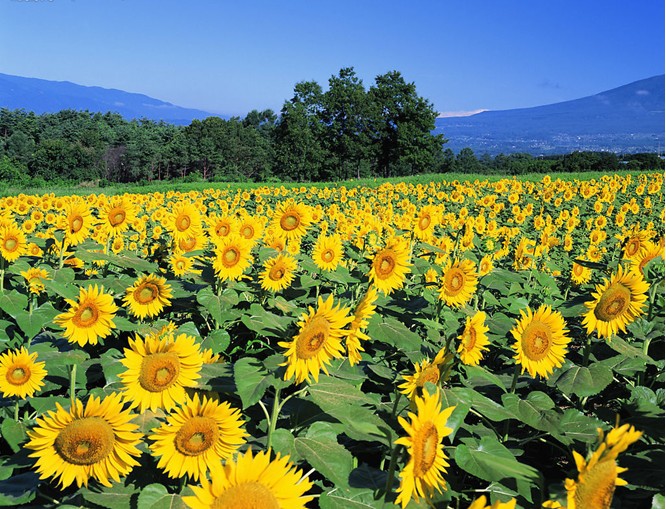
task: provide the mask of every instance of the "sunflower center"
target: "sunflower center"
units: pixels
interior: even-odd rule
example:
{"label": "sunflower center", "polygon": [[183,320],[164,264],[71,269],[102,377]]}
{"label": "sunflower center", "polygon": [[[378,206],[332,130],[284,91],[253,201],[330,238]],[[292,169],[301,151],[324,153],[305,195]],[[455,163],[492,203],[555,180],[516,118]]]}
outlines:
{"label": "sunflower center", "polygon": [[191,220],[189,216],[184,214],[180,214],[177,218],[175,222],[176,228],[181,232],[185,231],[189,228],[191,224]]}
{"label": "sunflower center", "polygon": [[424,386],[426,382],[430,382],[436,384],[439,382],[440,372],[437,366],[431,365],[424,369],[421,373],[418,379],[417,385],[420,387]]}
{"label": "sunflower center", "polygon": [[93,305],[88,304],[81,307],[79,309],[75,315],[72,319],[73,323],[78,327],[89,327],[95,324],[98,320],[98,316],[99,316],[97,308]]}
{"label": "sunflower center", "polygon": [[4,242],[4,246],[6,250],[10,252],[15,251],[18,247],[18,240],[14,237],[7,237]]}
{"label": "sunflower center", "polygon": [[594,310],[594,313],[597,319],[608,322],[613,320],[622,315],[627,309],[631,302],[631,291],[625,286],[620,283],[614,283],[604,292]]}
{"label": "sunflower center", "polygon": [[114,227],[121,225],[125,221],[126,217],[126,211],[119,207],[115,207],[108,213],[109,223]]}
{"label": "sunflower center", "polygon": [[282,279],[285,275],[285,271],[283,267],[279,266],[275,266],[273,267],[272,267],[269,273],[269,278],[274,281],[278,281]]}
{"label": "sunflower center", "polygon": [[330,249],[326,249],[321,255],[322,260],[327,263],[330,263],[335,257],[334,252]]}
{"label": "sunflower center", "polygon": [[457,268],[450,268],[447,272],[444,278],[444,282],[446,289],[449,294],[456,294],[460,292],[464,287],[465,281],[465,274],[461,269]]}
{"label": "sunflower center", "polygon": [[301,221],[300,216],[296,212],[292,211],[283,215],[280,220],[280,224],[282,229],[286,231],[291,231],[295,229],[300,225]]}
{"label": "sunflower center", "polygon": [[241,232],[240,232],[243,237],[247,239],[251,239],[254,235],[254,229],[253,227],[249,225],[245,225],[241,230]]}
{"label": "sunflower center", "polygon": [[414,473],[415,477],[421,478],[425,476],[433,465],[435,461],[438,449],[439,441],[437,430],[432,422],[426,422],[423,426],[415,435],[413,441],[413,447]]}
{"label": "sunflower center", "polygon": [[306,325],[299,335],[296,341],[296,352],[299,359],[309,359],[317,355],[323,346],[329,335],[330,326],[328,321],[323,316],[316,316]]}
{"label": "sunflower center", "polygon": [[430,216],[426,215],[425,215],[420,218],[418,225],[421,230],[426,230],[429,226],[431,222],[431,220]]}
{"label": "sunflower center", "polygon": [[630,257],[634,256],[639,250],[641,245],[640,240],[636,239],[631,239],[626,246],[625,249],[626,254]]}
{"label": "sunflower center", "polygon": [[138,303],[143,305],[148,304],[154,301],[159,295],[159,288],[155,285],[151,283],[144,283],[134,291],[134,298]]}
{"label": "sunflower center", "polygon": [[578,264],[574,264],[573,268],[573,272],[576,276],[580,276],[583,274],[584,268],[583,266]]}
{"label": "sunflower center", "polygon": [[211,505],[211,509],[253,509],[257,508],[268,509],[279,509],[280,505],[275,496],[268,487],[256,481],[251,481],[240,484],[231,486],[215,499]]}
{"label": "sunflower center", "polygon": [[596,464],[591,470],[586,473],[584,483],[577,483],[576,488],[575,497],[576,507],[584,507],[587,509],[606,509],[610,508],[615,488],[615,483],[617,478],[616,461],[603,461]]}
{"label": "sunflower center", "polygon": [[462,337],[462,342],[465,350],[469,351],[473,349],[475,345],[476,341],[476,337],[477,335],[476,331],[473,327],[469,327],[464,330]]}
{"label": "sunflower center", "polygon": [[115,437],[113,429],[107,421],[100,417],[87,417],[72,421],[59,433],[54,442],[54,447],[61,457],[70,464],[81,465],[92,465],[105,459],[114,450]]}
{"label": "sunflower center", "polygon": [[213,418],[204,416],[196,416],[189,419],[185,422],[177,433],[175,439],[175,448],[184,455],[189,456],[196,456],[206,451],[216,443],[218,436],[218,427],[216,422]]}
{"label": "sunflower center", "polygon": [[221,237],[228,235],[230,228],[228,224],[226,223],[222,223],[217,225],[216,230],[216,234]]}
{"label": "sunflower center", "polygon": [[380,254],[375,264],[375,270],[376,274],[379,279],[385,279],[389,277],[393,272],[396,264],[395,260],[391,253],[383,253],[385,254]]}
{"label": "sunflower center", "polygon": [[73,217],[70,221],[70,229],[71,233],[76,233],[81,230],[82,227],[84,222],[82,217],[80,215]]}
{"label": "sunflower center", "polygon": [[156,353],[148,355],[143,358],[139,379],[140,385],[146,390],[150,392],[160,392],[168,388],[177,380],[180,369],[180,362],[177,354],[173,352],[165,352],[163,353]]}
{"label": "sunflower center", "polygon": [[24,385],[30,378],[31,372],[28,366],[23,365],[19,366],[14,366],[7,371],[6,375],[6,379],[9,383],[13,385],[20,386]]}
{"label": "sunflower center", "polygon": [[240,259],[240,251],[235,247],[230,247],[225,250],[222,256],[222,260],[225,267],[232,267],[236,265]]}
{"label": "sunflower center", "polygon": [[538,361],[544,358],[548,354],[552,342],[551,331],[546,325],[536,319],[530,323],[525,329],[522,335],[522,349],[527,358],[533,361]]}
{"label": "sunflower center", "polygon": [[195,247],[196,243],[196,238],[194,237],[189,237],[186,239],[181,239],[179,242],[179,246],[182,250],[187,252],[192,250]]}

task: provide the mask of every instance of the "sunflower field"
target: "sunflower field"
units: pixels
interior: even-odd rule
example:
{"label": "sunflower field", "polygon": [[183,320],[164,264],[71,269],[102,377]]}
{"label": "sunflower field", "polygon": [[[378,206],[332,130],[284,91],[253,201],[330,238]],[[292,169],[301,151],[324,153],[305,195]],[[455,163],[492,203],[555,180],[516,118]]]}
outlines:
{"label": "sunflower field", "polygon": [[664,175],[610,175],[586,180],[545,177],[538,181],[514,179],[288,187],[280,186],[113,195],[22,195],[0,198],[0,505],[48,508],[339,508],[664,508]]}

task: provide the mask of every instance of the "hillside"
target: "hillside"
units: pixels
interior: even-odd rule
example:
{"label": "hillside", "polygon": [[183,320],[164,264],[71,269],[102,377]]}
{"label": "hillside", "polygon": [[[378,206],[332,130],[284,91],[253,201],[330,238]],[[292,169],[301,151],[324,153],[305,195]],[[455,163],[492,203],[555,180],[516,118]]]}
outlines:
{"label": "hillside", "polygon": [[449,141],[446,146],[456,152],[465,147],[470,147],[478,154],[486,152],[490,154],[524,152],[534,155],[564,153],[579,150],[624,152],[654,152],[664,148],[664,74],[639,81],[591,96],[569,101],[536,107],[496,111],[487,111],[466,117],[436,119],[436,133],[442,133]]}
{"label": "hillside", "polygon": [[63,82],[15,76],[0,73],[0,108],[23,109],[39,114],[56,112],[64,109],[85,110],[104,113],[108,111],[117,112],[127,119],[145,118],[157,121],[162,120],[169,123],[180,125],[189,125],[193,119],[201,119],[216,115],[200,110],[184,108],[141,94],[125,92],[121,90],[84,86],[65,81]]}

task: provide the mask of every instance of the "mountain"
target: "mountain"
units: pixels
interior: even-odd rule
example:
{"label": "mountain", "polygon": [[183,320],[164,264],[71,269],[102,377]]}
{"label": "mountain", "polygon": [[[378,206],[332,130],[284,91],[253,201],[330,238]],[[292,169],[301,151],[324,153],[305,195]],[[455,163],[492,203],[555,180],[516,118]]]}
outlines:
{"label": "mountain", "polygon": [[465,147],[471,147],[477,155],[485,153],[491,154],[523,152],[538,155],[565,153],[580,150],[620,152],[624,153],[653,152],[664,149],[664,74],[638,81],[594,95],[574,100],[536,107],[495,111],[488,111],[465,117],[437,118],[435,133],[443,134],[449,141],[445,146],[456,152]]}
{"label": "mountain", "polygon": [[105,88],[84,86],[72,83],[14,76],[0,73],[0,108],[23,109],[39,114],[56,112],[64,109],[85,110],[104,113],[109,111],[118,113],[127,119],[135,119],[146,118],[157,121],[162,120],[171,124],[189,125],[193,119],[201,119],[212,116],[220,116],[200,110],[184,108],[140,94]]}

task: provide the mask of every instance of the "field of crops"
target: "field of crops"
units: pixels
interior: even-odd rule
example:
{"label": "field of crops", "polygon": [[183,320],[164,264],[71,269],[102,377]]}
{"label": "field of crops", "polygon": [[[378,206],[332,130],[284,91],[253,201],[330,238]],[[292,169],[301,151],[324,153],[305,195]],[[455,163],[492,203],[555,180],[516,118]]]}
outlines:
{"label": "field of crops", "polygon": [[466,508],[565,507],[572,509],[664,507],[664,180],[662,174],[605,176],[591,180],[515,179],[289,188],[268,185],[244,189],[87,196],[24,195],[0,197],[0,505],[35,507],[172,508]]}

